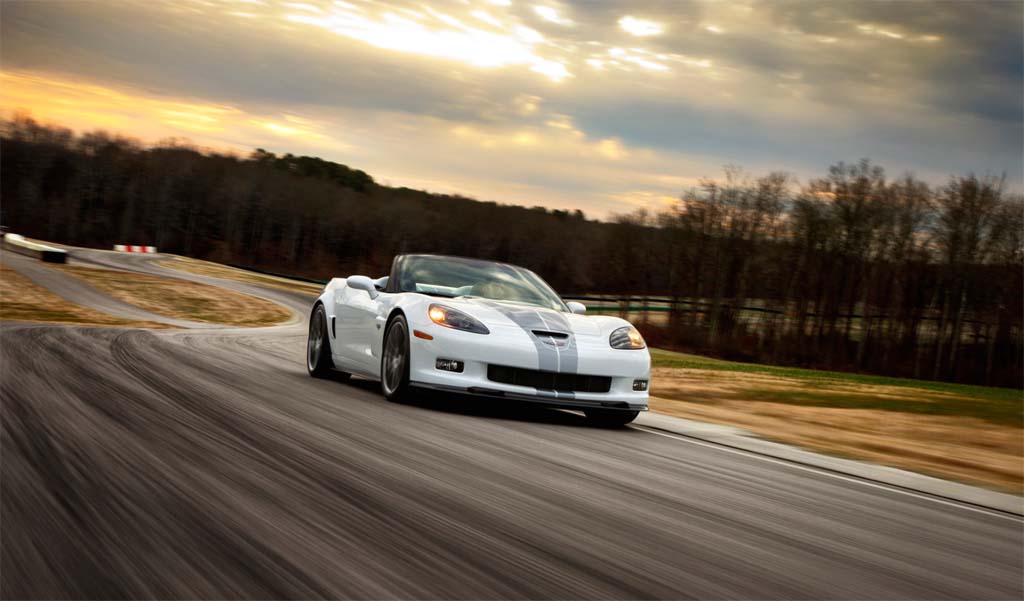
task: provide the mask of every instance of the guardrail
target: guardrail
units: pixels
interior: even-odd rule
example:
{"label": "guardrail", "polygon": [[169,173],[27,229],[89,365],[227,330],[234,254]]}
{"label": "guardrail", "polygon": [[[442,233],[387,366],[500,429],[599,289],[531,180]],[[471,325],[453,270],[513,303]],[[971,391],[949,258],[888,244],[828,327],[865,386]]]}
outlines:
{"label": "guardrail", "polygon": [[45,262],[58,263],[66,263],[67,257],[67,253],[65,250],[41,244],[27,240],[21,235],[8,233],[3,236],[2,247],[8,251],[36,258]]}

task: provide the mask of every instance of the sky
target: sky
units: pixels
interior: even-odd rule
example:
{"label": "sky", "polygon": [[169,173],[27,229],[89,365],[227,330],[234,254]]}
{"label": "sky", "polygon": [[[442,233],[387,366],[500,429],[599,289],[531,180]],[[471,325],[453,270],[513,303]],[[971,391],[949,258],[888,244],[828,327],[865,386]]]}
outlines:
{"label": "sky", "polygon": [[430,1],[332,0],[303,2],[184,0],[173,1],[3,0],[0,4],[0,111],[27,110],[34,118],[82,131],[102,128],[149,141],[183,136],[206,148],[246,153],[255,148],[319,156],[368,171],[378,182],[507,203],[576,209],[598,219],[640,208],[660,209],[705,177],[718,177],[726,165],[738,165],[754,176],[782,169],[803,182],[824,175],[831,163],[869,158],[895,177],[908,172],[937,185],[953,174],[1005,174],[1010,189],[1024,188],[1024,2],[868,2],[767,0],[759,2],[476,0]]}

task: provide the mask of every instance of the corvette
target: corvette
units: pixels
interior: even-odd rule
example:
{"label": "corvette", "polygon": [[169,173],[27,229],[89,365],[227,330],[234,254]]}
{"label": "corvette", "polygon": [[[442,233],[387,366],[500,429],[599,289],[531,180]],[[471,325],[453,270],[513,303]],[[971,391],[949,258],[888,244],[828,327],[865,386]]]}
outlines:
{"label": "corvette", "polygon": [[396,256],[390,275],[375,279],[359,275],[331,279],[314,304],[310,318],[307,351],[307,369],[313,377],[357,375],[379,381],[386,399],[402,402],[417,388],[534,402],[548,406],[582,410],[593,423],[611,426],[628,424],[647,408],[651,358],[641,334],[627,321],[613,316],[588,316],[582,303],[563,301],[541,278],[529,270],[509,264],[450,256],[414,254]]}

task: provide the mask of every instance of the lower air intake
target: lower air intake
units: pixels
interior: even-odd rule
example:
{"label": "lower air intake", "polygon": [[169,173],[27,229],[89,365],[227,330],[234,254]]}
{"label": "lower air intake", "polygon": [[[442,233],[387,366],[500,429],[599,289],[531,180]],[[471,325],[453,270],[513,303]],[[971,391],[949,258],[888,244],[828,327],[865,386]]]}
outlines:
{"label": "lower air intake", "polygon": [[532,387],[541,390],[552,390],[562,392],[606,393],[610,390],[611,382],[611,377],[578,374],[562,373],[527,369],[496,365],[488,365],[488,380],[513,385]]}

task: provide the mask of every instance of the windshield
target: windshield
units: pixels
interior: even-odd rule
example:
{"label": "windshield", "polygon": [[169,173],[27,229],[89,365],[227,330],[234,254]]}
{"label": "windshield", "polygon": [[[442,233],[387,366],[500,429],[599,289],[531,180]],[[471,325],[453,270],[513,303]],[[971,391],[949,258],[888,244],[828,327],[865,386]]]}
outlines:
{"label": "windshield", "polygon": [[454,298],[466,296],[531,304],[566,312],[566,307],[556,293],[539,277],[529,270],[509,265],[461,258],[426,256],[407,256],[400,262],[398,292],[417,292],[430,295]]}

